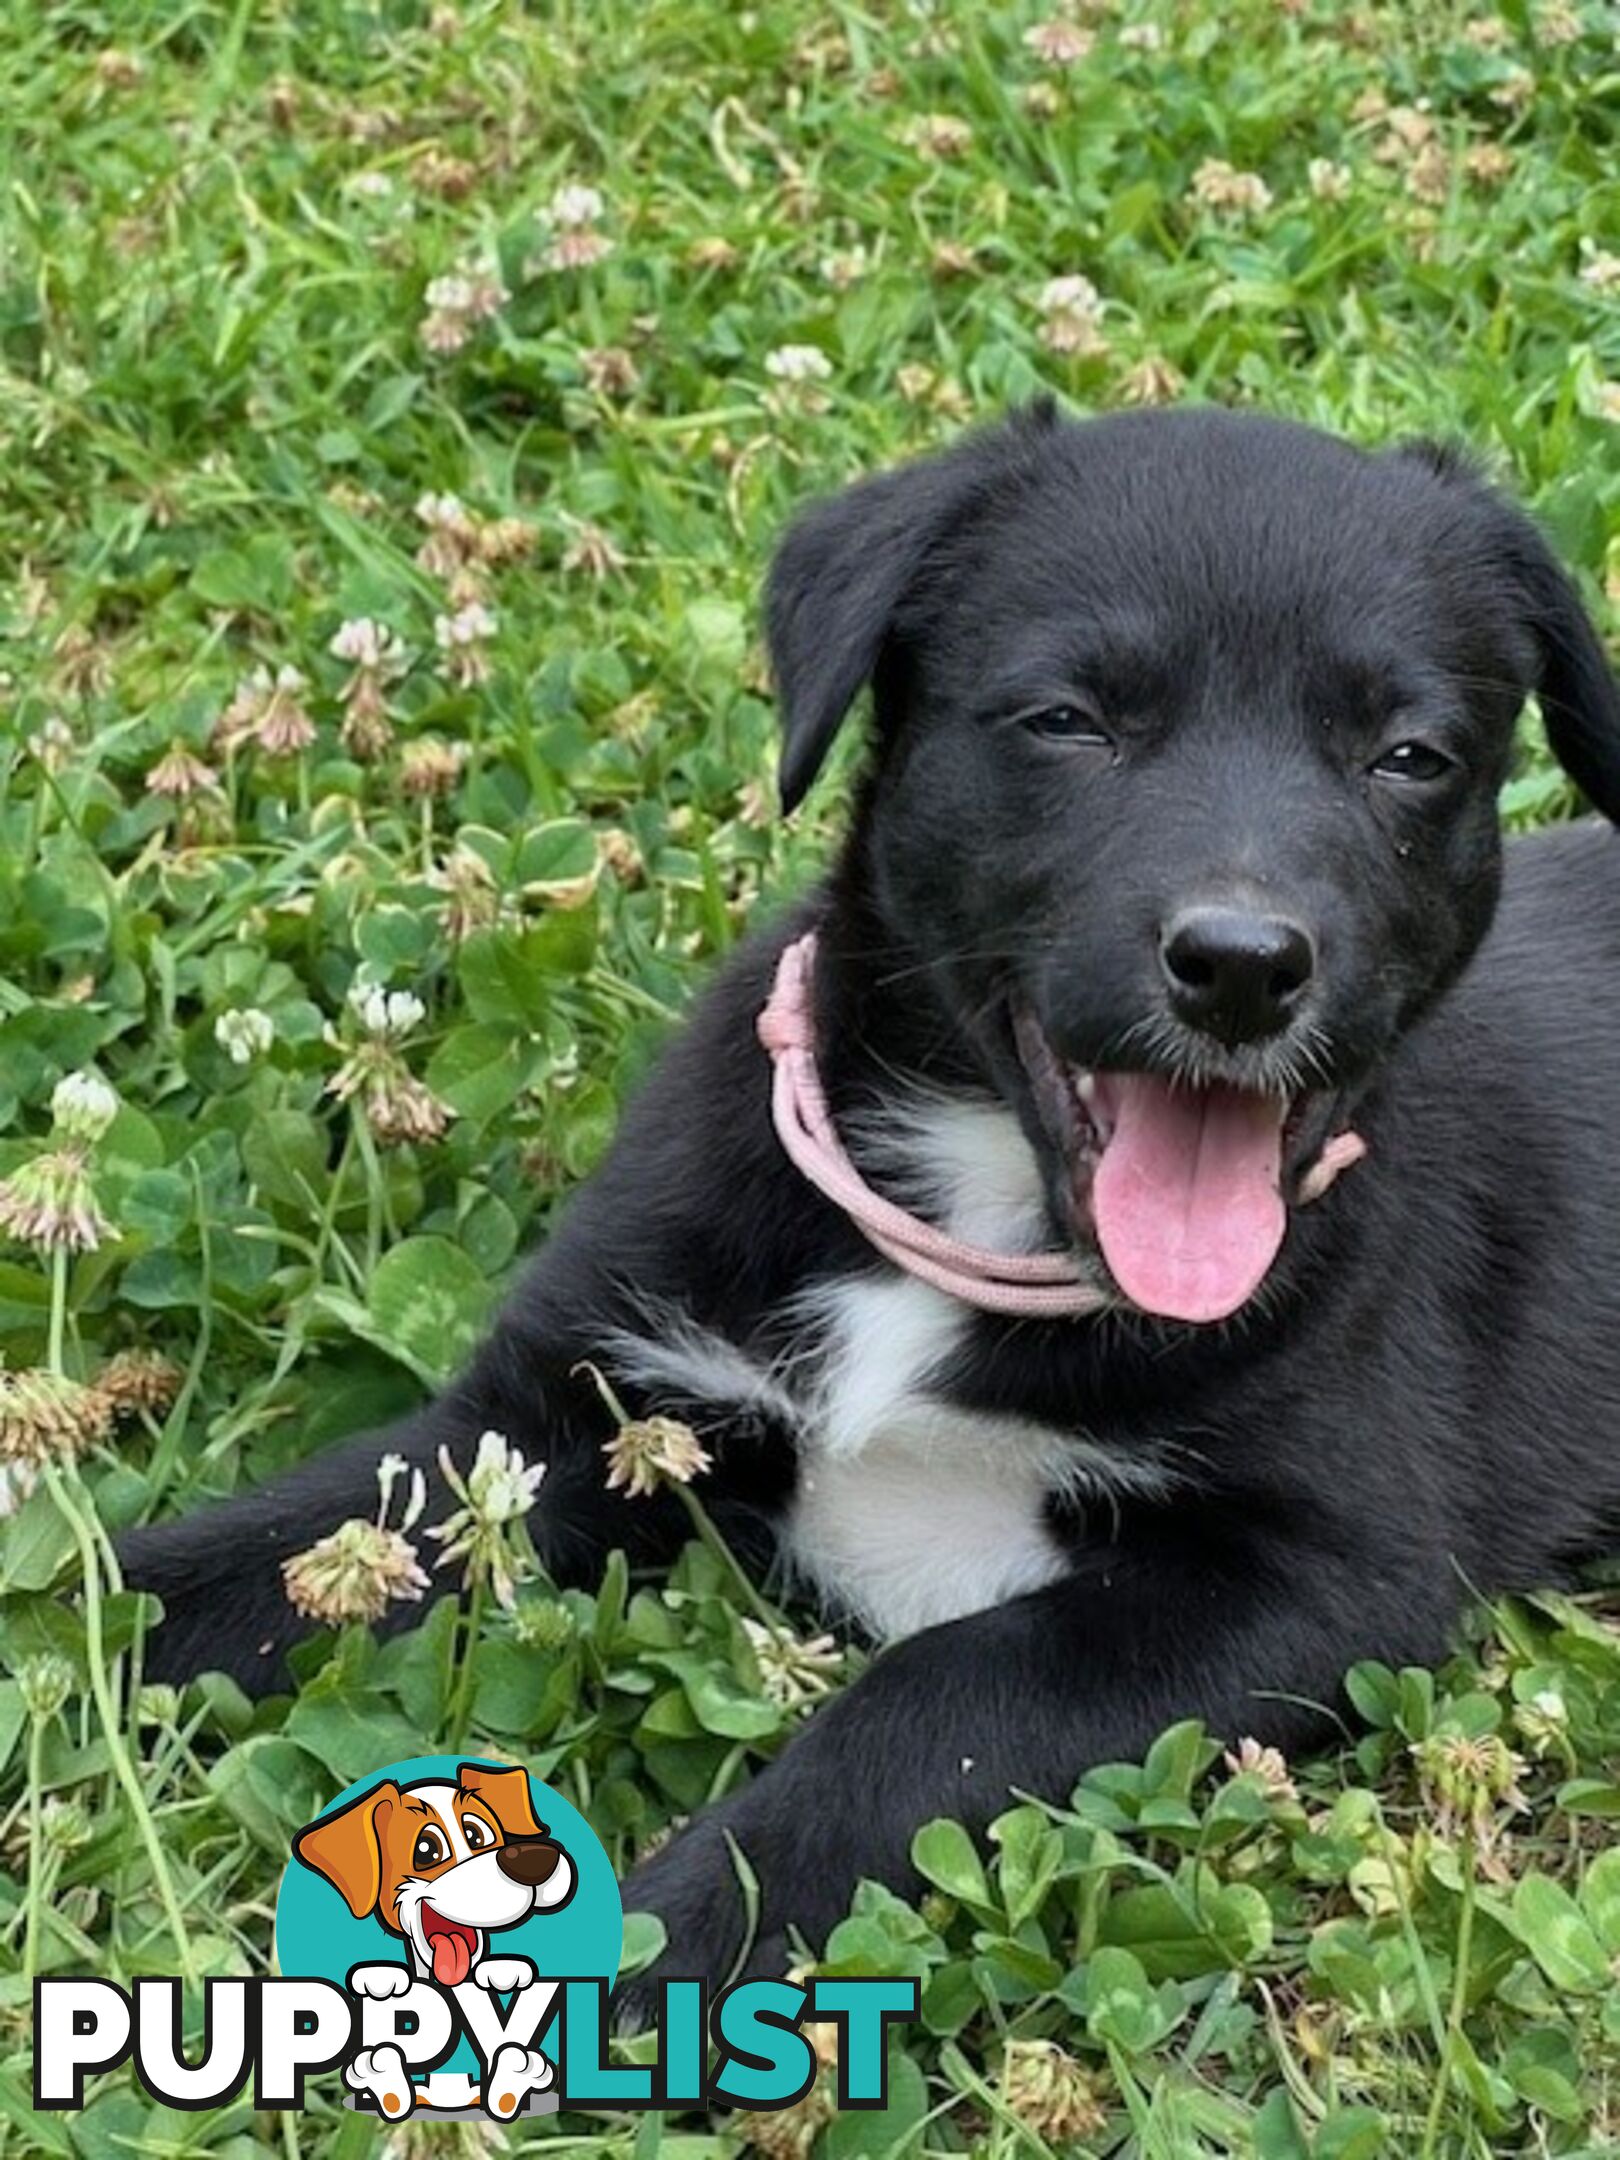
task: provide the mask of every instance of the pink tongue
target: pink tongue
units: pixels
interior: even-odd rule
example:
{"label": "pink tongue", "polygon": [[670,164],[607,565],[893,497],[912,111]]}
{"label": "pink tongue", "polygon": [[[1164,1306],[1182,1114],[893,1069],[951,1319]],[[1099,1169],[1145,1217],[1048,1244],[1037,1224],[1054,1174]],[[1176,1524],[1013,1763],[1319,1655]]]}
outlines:
{"label": "pink tongue", "polygon": [[1115,1125],[1095,1171],[1090,1202],[1102,1254],[1119,1288],[1138,1306],[1157,1315],[1192,1322],[1213,1322],[1238,1310],[1257,1289],[1275,1259],[1286,1229],[1286,1211],[1280,1192],[1283,1103],[1228,1087],[1171,1089],[1164,1081],[1140,1075],[1108,1074],[1101,1081]]}
{"label": "pink tongue", "polygon": [[465,1936],[459,1933],[436,1933],[431,1939],[434,1978],[442,1985],[455,1986],[466,1980],[470,1967],[470,1950]]}

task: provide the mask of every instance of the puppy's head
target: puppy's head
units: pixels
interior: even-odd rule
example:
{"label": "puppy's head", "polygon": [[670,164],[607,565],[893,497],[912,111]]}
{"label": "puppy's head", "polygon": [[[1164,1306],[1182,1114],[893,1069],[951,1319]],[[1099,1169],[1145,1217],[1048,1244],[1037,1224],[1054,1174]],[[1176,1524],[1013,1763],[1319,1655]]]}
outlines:
{"label": "puppy's head", "polygon": [[1138,1307],[1175,1319],[1210,1322],[1241,1308],[1270,1270],[1302,1179],[1392,1047],[1457,976],[1489,925],[1500,878],[1498,796],[1525,696],[1537,692],[1554,752],[1600,810],[1620,813],[1620,698],[1579,599],[1534,527],[1447,453],[1420,446],[1374,456],[1306,428],[1211,409],[1063,424],[1043,410],[813,508],[788,534],[772,573],[768,622],[785,732],[781,786],[789,808],[807,789],[861,685],[875,690],[875,756],[855,844],[876,907],[1039,1152],[1056,1216]]}
{"label": "puppy's head", "polygon": [[293,1841],[297,1856],[332,1882],[357,1918],[371,1914],[390,1932],[410,1941],[434,1976],[449,1986],[465,1979],[489,1931],[514,1925],[536,1910],[555,1910],[571,1897],[576,1877],[567,1856],[534,1815],[525,1771],[462,1764],[454,1782],[431,1780],[404,1787],[386,1780],[339,1812],[308,1825]]}

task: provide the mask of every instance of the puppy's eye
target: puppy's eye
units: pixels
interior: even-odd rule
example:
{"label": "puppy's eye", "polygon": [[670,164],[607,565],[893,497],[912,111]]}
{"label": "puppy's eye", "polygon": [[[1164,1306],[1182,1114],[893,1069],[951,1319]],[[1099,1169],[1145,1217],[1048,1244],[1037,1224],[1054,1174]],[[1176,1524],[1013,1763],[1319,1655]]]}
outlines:
{"label": "puppy's eye", "polygon": [[494,1844],[495,1840],[489,1826],[479,1818],[467,1814],[460,1818],[462,1830],[471,1851],[476,1852]]}
{"label": "puppy's eye", "polygon": [[1445,778],[1454,770],[1453,760],[1431,745],[1417,740],[1399,742],[1383,753],[1369,768],[1371,775],[1376,778],[1419,783],[1432,783]]}
{"label": "puppy's eye", "polygon": [[1028,732],[1048,741],[1085,747],[1113,749],[1113,741],[1094,710],[1080,703],[1063,703],[1035,709],[1019,715],[1019,724]]}
{"label": "puppy's eye", "polygon": [[428,1827],[419,1832],[414,1844],[412,1854],[412,1864],[414,1868],[423,1869],[434,1867],[449,1857],[449,1849],[443,1833],[436,1828]]}

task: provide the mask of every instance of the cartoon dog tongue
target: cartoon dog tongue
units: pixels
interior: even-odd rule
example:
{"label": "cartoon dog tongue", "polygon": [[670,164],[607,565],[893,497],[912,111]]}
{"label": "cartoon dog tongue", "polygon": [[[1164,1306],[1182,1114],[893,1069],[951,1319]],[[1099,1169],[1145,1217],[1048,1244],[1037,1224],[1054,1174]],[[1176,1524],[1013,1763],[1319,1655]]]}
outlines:
{"label": "cartoon dog tongue", "polygon": [[1104,1082],[1114,1123],[1090,1187],[1092,1215],[1103,1256],[1119,1288],[1140,1308],[1165,1318],[1208,1323],[1236,1312],[1253,1294],[1271,1267],[1286,1232],[1286,1210],[1281,1194],[1283,1101],[1223,1086],[1174,1089],[1158,1077],[1109,1073]]}
{"label": "cartoon dog tongue", "polygon": [[466,1932],[459,1929],[433,1933],[430,1939],[434,1979],[442,1985],[457,1986],[467,1978],[471,1962],[471,1946]]}

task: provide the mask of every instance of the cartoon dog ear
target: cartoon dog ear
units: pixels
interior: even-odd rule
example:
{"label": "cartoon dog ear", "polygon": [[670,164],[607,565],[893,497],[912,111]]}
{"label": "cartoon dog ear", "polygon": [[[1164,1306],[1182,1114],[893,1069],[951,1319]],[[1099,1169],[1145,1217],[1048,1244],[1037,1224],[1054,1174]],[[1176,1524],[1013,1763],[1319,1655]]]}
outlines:
{"label": "cartoon dog ear", "polygon": [[376,1909],[383,1885],[379,1816],[384,1819],[401,1798],[400,1788],[390,1779],[353,1801],[339,1813],[320,1818],[297,1832],[292,1848],[299,1859],[334,1884],[355,1917],[364,1917]]}
{"label": "cartoon dog ear", "polygon": [[458,1769],[457,1778],[460,1788],[484,1801],[507,1836],[520,1838],[545,1836],[547,1831],[534,1814],[527,1773],[520,1766],[494,1770],[478,1764],[464,1763]]}
{"label": "cartoon dog ear", "polygon": [[988,483],[1014,463],[1019,451],[1055,426],[1056,408],[1044,399],[1002,427],[970,437],[941,456],[863,481],[805,511],[791,524],[774,557],[767,584],[766,629],[783,733],[778,785],[784,811],[795,809],[816,776],[857,693],[874,675],[902,603],[933,550]]}
{"label": "cartoon dog ear", "polygon": [[1597,811],[1620,824],[1620,687],[1575,583],[1532,518],[1502,497],[1480,477],[1464,453],[1448,445],[1420,442],[1404,446],[1403,454],[1417,459],[1449,485],[1467,489],[1487,524],[1493,569],[1505,581],[1520,622],[1533,641],[1537,659],[1534,687],[1550,746],[1557,760]]}

